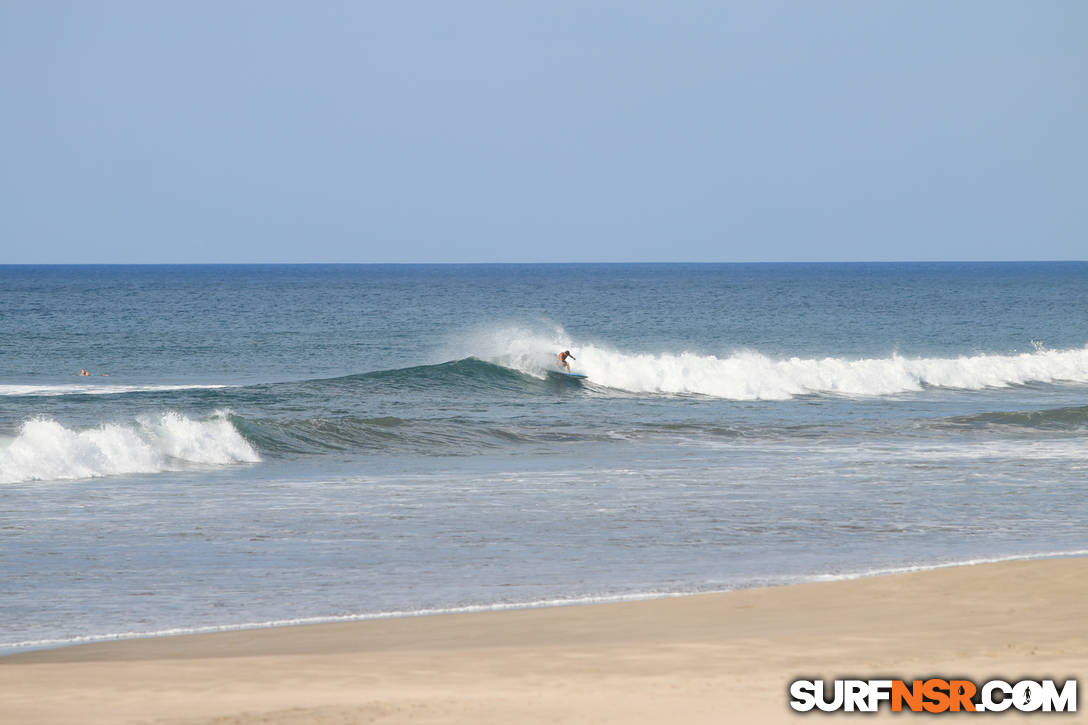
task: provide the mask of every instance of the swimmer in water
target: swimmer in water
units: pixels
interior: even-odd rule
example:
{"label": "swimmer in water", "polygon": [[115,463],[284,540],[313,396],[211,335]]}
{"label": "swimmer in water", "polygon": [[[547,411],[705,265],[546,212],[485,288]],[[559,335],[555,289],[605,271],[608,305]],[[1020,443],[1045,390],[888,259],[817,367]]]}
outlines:
{"label": "swimmer in water", "polygon": [[560,368],[564,368],[568,371],[572,370],[567,359],[576,360],[569,350],[562,352],[557,355],[558,361],[558,365]]}
{"label": "swimmer in water", "polygon": [[82,376],[92,376],[91,372],[90,374],[86,369],[81,368],[79,375]]}

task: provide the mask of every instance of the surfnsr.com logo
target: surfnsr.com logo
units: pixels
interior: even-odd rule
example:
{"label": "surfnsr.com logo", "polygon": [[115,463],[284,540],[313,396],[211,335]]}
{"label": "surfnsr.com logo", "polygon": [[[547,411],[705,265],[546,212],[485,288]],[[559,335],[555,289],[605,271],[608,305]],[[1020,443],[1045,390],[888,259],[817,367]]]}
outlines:
{"label": "surfnsr.com logo", "polygon": [[1077,679],[1068,679],[1060,686],[1053,680],[1024,680],[1013,683],[997,679],[978,684],[969,680],[931,678],[926,680],[878,679],[796,680],[789,685],[790,707],[799,712],[819,711],[828,712],[840,711],[869,713],[876,712],[885,704],[894,712],[904,711],[934,713],[957,712],[1003,712],[1011,709],[1022,712],[1077,712]]}

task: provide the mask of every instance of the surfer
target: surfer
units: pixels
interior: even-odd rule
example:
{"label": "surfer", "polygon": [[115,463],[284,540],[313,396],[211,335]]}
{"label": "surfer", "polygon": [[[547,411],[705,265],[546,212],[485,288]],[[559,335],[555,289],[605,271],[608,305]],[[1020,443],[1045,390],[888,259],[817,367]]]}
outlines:
{"label": "surfer", "polygon": [[86,369],[81,368],[79,375],[82,376],[90,376],[93,374],[89,373]]}
{"label": "surfer", "polygon": [[562,352],[557,355],[558,361],[558,365],[561,369],[565,367],[567,371],[571,371],[571,367],[567,359],[576,360],[576,358],[568,350]]}

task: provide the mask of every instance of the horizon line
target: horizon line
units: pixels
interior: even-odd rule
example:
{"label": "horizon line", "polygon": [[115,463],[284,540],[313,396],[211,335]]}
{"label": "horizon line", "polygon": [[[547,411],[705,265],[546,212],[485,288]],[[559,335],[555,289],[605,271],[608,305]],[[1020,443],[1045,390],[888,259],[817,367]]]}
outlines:
{"label": "horizon line", "polygon": [[765,261],[510,261],[488,262],[475,261],[459,262],[444,261],[440,262],[306,262],[284,261],[214,262],[0,262],[0,267],[94,267],[117,266],[144,267],[191,266],[403,266],[565,266],[678,265],[771,265],[914,264],[1027,264],[1086,263],[1088,259],[959,259],[951,260],[919,259],[905,260],[787,260]]}

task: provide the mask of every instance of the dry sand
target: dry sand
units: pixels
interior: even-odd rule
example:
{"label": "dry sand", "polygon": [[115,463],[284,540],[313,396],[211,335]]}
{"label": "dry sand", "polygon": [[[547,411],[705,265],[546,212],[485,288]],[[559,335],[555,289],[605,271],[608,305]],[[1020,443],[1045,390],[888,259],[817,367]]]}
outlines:
{"label": "dry sand", "polygon": [[[257,630],[94,644],[0,658],[0,723],[16,725],[122,723],[504,723],[764,723],[845,718],[871,723],[873,715],[795,714],[789,709],[787,687],[794,678],[959,676],[978,681],[1077,677],[1088,671],[1088,558],[999,563],[874,578],[625,603],[438,616]],[[1075,715],[996,715],[1001,722],[1076,722],[1086,718],[1080,711]],[[935,716],[884,713],[877,720],[926,721]]]}

